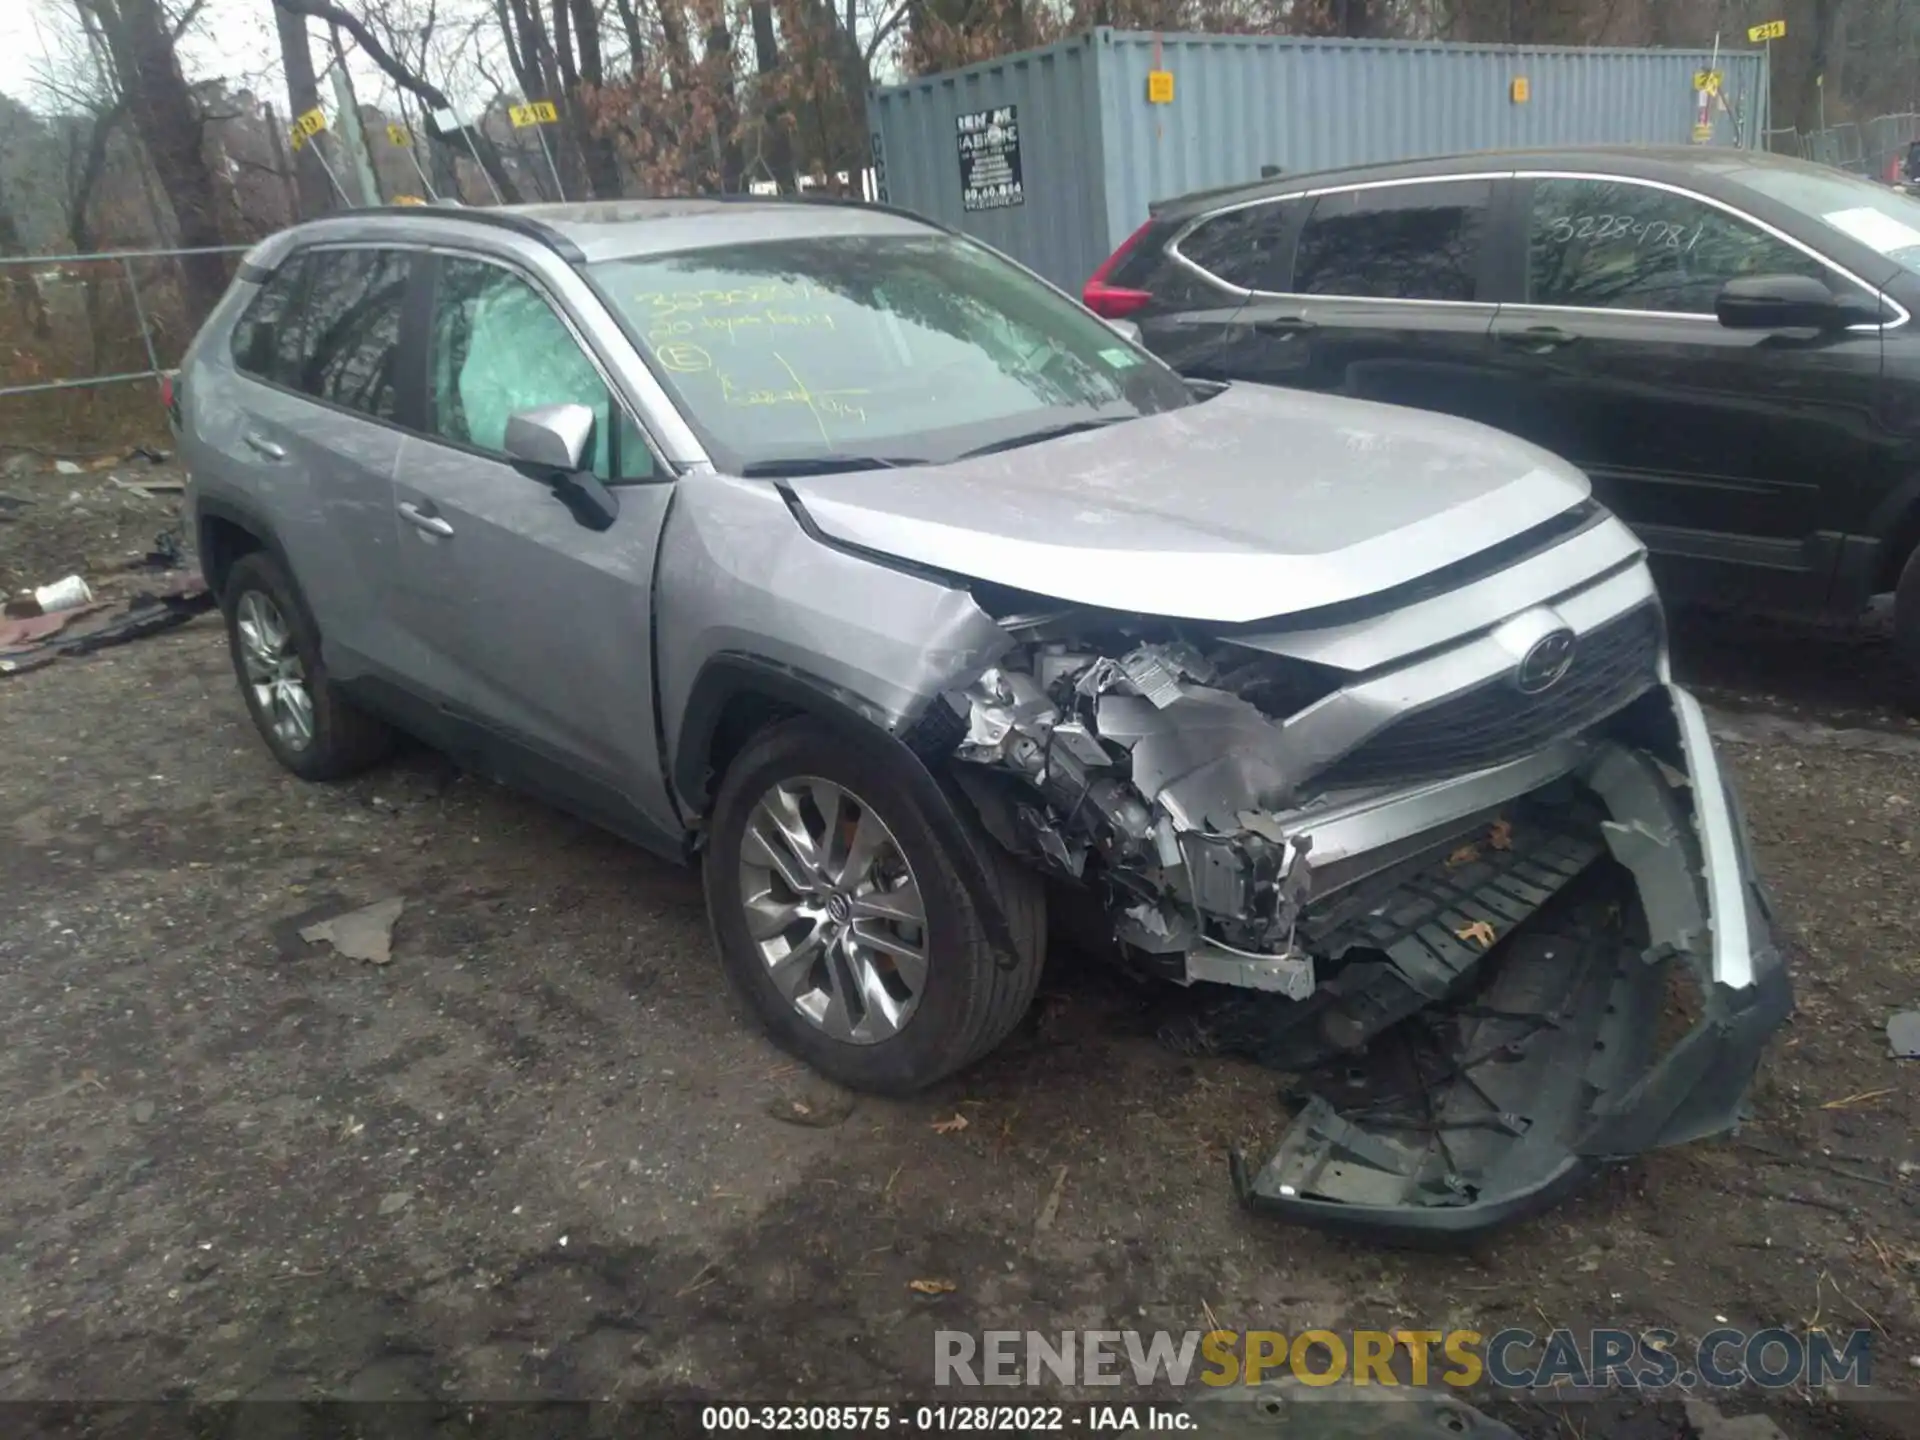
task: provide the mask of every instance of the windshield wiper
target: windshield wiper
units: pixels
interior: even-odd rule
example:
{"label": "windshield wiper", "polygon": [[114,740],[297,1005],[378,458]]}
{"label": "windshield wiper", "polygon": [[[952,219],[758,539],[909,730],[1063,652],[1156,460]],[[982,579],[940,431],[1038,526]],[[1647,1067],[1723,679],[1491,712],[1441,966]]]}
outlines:
{"label": "windshield wiper", "polygon": [[739,475],[746,478],[771,477],[790,477],[897,468],[928,462],[910,457],[896,458],[851,455],[847,456],[816,456],[764,459],[750,462],[740,467]]}
{"label": "windshield wiper", "polygon": [[1075,420],[1061,423],[990,442],[962,452],[953,458],[961,460],[1017,448],[1077,433],[1099,429],[1138,417],[1129,415]]}

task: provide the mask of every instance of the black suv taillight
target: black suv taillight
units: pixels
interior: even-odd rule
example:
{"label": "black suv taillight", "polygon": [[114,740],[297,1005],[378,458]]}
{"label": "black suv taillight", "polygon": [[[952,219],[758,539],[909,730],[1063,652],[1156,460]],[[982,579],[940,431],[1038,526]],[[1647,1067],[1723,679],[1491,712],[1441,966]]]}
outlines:
{"label": "black suv taillight", "polygon": [[1112,285],[1109,281],[1155,221],[1149,219],[1127,238],[1101,265],[1086,282],[1082,294],[1083,303],[1096,314],[1106,319],[1121,319],[1141,309],[1153,300],[1152,292]]}

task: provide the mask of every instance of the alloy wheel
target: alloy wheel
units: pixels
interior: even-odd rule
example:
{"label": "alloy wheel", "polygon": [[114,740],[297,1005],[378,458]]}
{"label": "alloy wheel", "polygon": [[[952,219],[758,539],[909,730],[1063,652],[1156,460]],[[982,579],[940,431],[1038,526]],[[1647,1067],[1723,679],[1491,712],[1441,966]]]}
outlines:
{"label": "alloy wheel", "polygon": [[836,1040],[872,1045],[895,1035],[908,1022],[923,996],[928,972],[927,924],[921,888],[893,832],[867,803],[843,785],[805,775],[770,787],[749,813],[740,856],[741,895],[748,931],[775,986],[804,1018]]}
{"label": "alloy wheel", "polygon": [[242,667],[257,710],[277,740],[289,750],[302,751],[312,744],[314,735],[314,706],[304,666],[295,648],[288,623],[271,597],[252,589],[240,598],[236,612]]}

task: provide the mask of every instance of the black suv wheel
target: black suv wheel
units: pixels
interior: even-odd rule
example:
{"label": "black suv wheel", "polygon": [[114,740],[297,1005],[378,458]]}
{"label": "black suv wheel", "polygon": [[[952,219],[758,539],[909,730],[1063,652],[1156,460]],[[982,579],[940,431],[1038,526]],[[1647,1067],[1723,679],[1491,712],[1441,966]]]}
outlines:
{"label": "black suv wheel", "polygon": [[1044,944],[1044,890],[1038,879],[984,837],[975,837],[1018,941],[1018,955],[1001,955],[987,940],[977,911],[901,768],[911,760],[873,753],[814,721],[783,722],[753,738],[728,769],[715,802],[704,868],[706,897],[722,962],[737,992],[776,1042],[817,1070],[853,1088],[899,1095],[917,1091],[974,1062],[1004,1039],[1029,1007],[1041,972]]}
{"label": "black suv wheel", "polygon": [[345,778],[378,763],[391,749],[392,734],[384,725],[352,707],[329,682],[321,655],[318,632],[290,579],[272,558],[256,551],[237,560],[226,578],[221,597],[235,673],[257,730],[280,764],[302,779],[317,781]]}

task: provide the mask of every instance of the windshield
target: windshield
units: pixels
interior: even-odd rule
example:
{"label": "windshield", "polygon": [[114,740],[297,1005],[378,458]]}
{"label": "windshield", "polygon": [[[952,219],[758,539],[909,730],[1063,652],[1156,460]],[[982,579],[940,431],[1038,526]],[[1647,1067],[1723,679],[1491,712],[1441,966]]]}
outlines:
{"label": "windshield", "polygon": [[1910,272],[1920,274],[1920,203],[1899,191],[1836,171],[1830,173],[1755,167],[1740,174],[1740,183],[1864,244]]}
{"label": "windshield", "polygon": [[983,248],[956,236],[913,236],[781,240],[598,263],[588,273],[644,351],[720,467],[738,474],[831,468],[837,461],[872,464],[940,463],[983,448],[1002,448],[1058,432],[1180,408],[1194,399],[1178,376],[1087,312]]}

